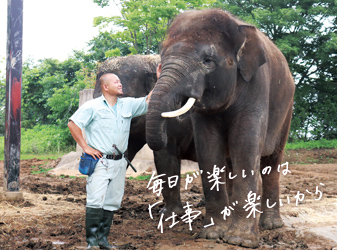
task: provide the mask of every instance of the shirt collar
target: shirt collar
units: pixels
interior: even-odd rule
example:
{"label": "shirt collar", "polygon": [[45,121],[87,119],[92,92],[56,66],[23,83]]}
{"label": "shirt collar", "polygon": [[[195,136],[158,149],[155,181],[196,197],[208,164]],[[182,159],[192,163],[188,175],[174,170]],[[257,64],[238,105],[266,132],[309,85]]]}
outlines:
{"label": "shirt collar", "polygon": [[[109,105],[107,101],[106,100],[106,99],[103,94],[102,94],[100,98],[101,98],[102,102],[106,104],[104,105],[107,105],[109,108]],[[123,103],[123,100],[121,98],[117,97],[117,103],[115,104],[119,104],[118,105]]]}

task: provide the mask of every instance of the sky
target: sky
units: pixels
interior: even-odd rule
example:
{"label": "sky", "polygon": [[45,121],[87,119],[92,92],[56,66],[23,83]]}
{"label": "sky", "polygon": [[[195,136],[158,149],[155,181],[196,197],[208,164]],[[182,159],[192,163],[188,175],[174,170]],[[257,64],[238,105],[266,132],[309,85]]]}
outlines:
{"label": "sky", "polygon": [[[110,6],[101,8],[91,0],[23,0],[23,57],[23,62],[28,58],[32,58],[35,62],[40,59],[49,58],[59,59],[61,61],[66,60],[71,55],[73,50],[81,50],[86,48],[87,44],[94,36],[98,35],[98,28],[93,27],[93,18],[99,16],[110,16],[119,15],[119,10],[112,0]],[[0,68],[1,74],[5,73],[6,48],[7,34],[7,0],[0,0],[0,62]]]}

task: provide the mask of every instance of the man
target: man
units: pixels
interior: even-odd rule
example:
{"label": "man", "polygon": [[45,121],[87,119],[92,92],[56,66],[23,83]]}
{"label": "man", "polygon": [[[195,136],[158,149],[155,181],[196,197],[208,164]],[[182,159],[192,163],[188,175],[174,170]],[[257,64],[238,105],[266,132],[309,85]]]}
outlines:
{"label": "man", "polygon": [[[88,249],[111,249],[116,247],[109,244],[107,238],[112,222],[114,211],[120,207],[124,191],[126,167],[127,163],[125,159],[113,146],[114,143],[120,151],[124,152],[127,150],[130,126],[132,118],[146,113],[148,104],[152,90],[147,97],[139,98],[118,98],[123,94],[122,85],[117,75],[109,73],[101,76],[99,81],[101,89],[102,96],[84,103],[70,118],[68,126],[74,139],[87,154],[99,159],[93,174],[88,177],[87,182],[87,193],[86,216],[85,224],[86,228],[86,238],[88,245]],[[82,137],[82,129],[85,129],[87,141]],[[161,66],[157,67],[157,76],[159,75]]]}

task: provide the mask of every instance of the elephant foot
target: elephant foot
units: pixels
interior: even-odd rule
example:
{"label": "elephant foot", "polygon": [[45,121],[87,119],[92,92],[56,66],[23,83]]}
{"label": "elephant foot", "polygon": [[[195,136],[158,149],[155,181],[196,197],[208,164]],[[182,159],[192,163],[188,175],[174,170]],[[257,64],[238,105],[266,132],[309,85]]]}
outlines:
{"label": "elephant foot", "polygon": [[267,212],[263,211],[265,212],[260,216],[259,225],[261,229],[269,230],[279,228],[283,226],[283,222],[280,216],[279,212]]}
{"label": "elephant foot", "polygon": [[250,229],[248,228],[246,223],[244,219],[243,221],[240,225],[240,223],[233,223],[229,230],[226,233],[224,237],[224,242],[234,245],[251,248],[257,248],[259,245],[259,238],[257,226]]}
{"label": "elephant foot", "polygon": [[162,213],[166,215],[172,215],[173,211],[174,213],[179,215],[184,213],[184,210],[181,204],[179,207],[179,205],[175,205],[171,206],[165,205],[160,211],[159,213]]}
{"label": "elephant foot", "polygon": [[244,234],[240,233],[242,234],[238,236],[231,235],[233,236],[228,237],[228,239],[224,241],[229,244],[234,245],[250,248],[258,248],[259,244],[259,237],[252,234]]}
{"label": "elephant foot", "polygon": [[223,239],[225,234],[227,230],[227,227],[216,225],[218,226],[212,226],[204,229],[198,234],[197,238],[212,239]]}

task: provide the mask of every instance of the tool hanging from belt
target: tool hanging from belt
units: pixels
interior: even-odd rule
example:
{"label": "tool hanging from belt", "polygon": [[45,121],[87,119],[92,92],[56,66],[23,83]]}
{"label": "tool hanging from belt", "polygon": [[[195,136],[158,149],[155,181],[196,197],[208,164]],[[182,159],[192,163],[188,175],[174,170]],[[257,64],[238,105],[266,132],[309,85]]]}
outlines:
{"label": "tool hanging from belt", "polygon": [[[134,172],[138,172],[137,171],[135,168],[126,156],[124,155],[124,157],[126,160],[128,164],[126,168],[128,168],[128,166],[132,166],[130,167],[132,168]],[[122,156],[123,154],[114,143],[113,146],[115,149],[116,149],[120,156]]]}

